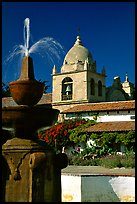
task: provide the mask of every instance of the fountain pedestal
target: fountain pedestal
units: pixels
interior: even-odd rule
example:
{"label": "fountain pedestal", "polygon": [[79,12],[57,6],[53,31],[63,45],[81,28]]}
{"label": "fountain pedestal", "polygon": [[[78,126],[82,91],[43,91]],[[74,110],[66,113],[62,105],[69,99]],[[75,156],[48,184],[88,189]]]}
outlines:
{"label": "fountain pedestal", "polygon": [[2,125],[3,129],[10,129],[14,130],[14,137],[6,141],[6,142],[2,147],[2,162],[3,160],[2,168],[2,186],[3,190],[2,195],[2,201],[5,202],[61,202],[61,169],[67,167],[67,158],[66,154],[61,153],[57,154],[53,151],[47,150],[44,146],[39,144],[38,140],[35,136],[36,131],[41,128],[45,127],[49,127],[55,124],[58,118],[59,110],[53,109],[51,105],[41,104],[43,105],[36,105],[42,96],[44,89],[44,84],[35,80],[34,76],[32,59],[28,56],[23,58],[21,75],[19,79],[13,82],[9,83],[10,92],[14,100],[19,106],[11,106],[2,108]]}
{"label": "fountain pedestal", "polygon": [[41,146],[37,143],[31,140],[18,138],[14,138],[9,140],[4,144],[2,148],[3,156],[3,170],[2,174],[3,178],[3,202],[61,202],[61,169],[67,167],[67,158],[65,154],[56,154],[53,152],[47,151]]}

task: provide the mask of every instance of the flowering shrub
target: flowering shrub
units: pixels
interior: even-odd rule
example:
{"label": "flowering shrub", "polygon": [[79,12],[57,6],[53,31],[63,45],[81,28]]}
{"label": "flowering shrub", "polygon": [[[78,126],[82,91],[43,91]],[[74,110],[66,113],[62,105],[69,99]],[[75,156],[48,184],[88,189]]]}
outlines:
{"label": "flowering shrub", "polygon": [[77,127],[82,124],[85,124],[86,122],[86,120],[84,119],[77,118],[73,119],[65,120],[61,123],[58,123],[50,128],[44,131],[42,131],[38,134],[38,138],[41,140],[43,140],[53,149],[60,150],[63,148],[61,147],[74,146],[74,142],[72,141],[70,141],[69,134],[69,130]]}

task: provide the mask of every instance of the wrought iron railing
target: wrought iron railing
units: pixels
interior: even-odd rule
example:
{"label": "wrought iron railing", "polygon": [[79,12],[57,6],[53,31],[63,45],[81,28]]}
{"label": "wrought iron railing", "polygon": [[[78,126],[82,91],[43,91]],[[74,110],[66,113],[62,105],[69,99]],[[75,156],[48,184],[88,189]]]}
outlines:
{"label": "wrought iron railing", "polygon": [[68,94],[70,95],[62,95],[62,100],[72,100],[72,94]]}

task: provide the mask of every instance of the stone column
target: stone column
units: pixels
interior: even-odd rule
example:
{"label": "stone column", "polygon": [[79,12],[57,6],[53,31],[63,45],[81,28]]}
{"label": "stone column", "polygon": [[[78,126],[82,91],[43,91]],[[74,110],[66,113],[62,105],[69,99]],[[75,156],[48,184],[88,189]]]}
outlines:
{"label": "stone column", "polygon": [[27,139],[14,138],[7,141],[2,147],[2,156],[3,154],[2,161],[2,201],[5,202],[61,202],[61,169],[67,167],[67,156],[64,154],[57,154],[53,152],[50,152],[46,150],[34,141]]}

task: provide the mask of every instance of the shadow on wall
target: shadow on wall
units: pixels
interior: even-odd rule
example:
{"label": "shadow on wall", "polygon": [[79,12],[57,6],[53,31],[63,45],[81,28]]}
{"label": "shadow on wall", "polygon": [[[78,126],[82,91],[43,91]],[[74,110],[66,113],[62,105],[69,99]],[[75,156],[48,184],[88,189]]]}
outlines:
{"label": "shadow on wall", "polygon": [[120,200],[119,198],[114,191],[110,183],[109,182],[111,179],[111,177],[105,176],[82,176],[82,184],[83,184],[81,188],[81,192],[83,192],[81,202],[120,202]]}

